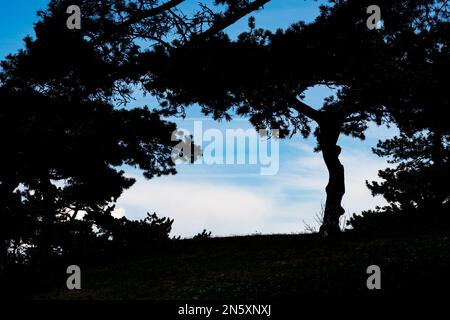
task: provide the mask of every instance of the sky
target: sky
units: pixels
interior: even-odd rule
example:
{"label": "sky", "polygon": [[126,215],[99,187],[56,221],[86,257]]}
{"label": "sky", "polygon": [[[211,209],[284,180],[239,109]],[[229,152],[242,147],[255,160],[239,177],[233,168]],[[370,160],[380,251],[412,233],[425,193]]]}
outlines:
{"label": "sky", "polygon": [[[296,135],[289,139],[274,142],[265,140],[271,146],[279,145],[279,152],[269,153],[274,163],[277,154],[279,160],[272,175],[261,175],[261,164],[248,164],[251,154],[260,160],[260,143],[254,154],[249,147],[224,150],[226,154],[246,156],[246,164],[201,164],[189,165],[183,164],[176,166],[179,174],[146,180],[138,170],[126,167],[126,174],[136,178],[137,182],[119,198],[114,215],[137,219],[144,218],[148,212],[174,219],[172,236],[191,237],[205,229],[212,232],[212,236],[223,236],[262,233],[296,233],[305,231],[306,225],[317,226],[317,218],[325,201],[325,191],[328,175],[320,153],[313,153],[315,142],[313,137],[306,139]],[[346,180],[346,193],[343,200],[343,206],[346,211],[345,219],[354,214],[386,203],[381,197],[372,197],[365,184],[366,180],[377,180],[377,171],[388,166],[386,159],[379,158],[370,151],[381,140],[394,136],[398,131],[394,128],[379,127],[372,125],[366,133],[366,140],[362,141],[349,137],[341,136],[339,143],[342,147],[341,160],[345,168]],[[33,23],[37,20],[36,11],[45,8],[48,0],[20,0],[10,1],[0,0],[0,59],[22,47],[22,39],[27,35],[33,35]],[[264,9],[252,14],[256,19],[256,26],[272,30],[288,27],[299,20],[310,22],[318,15],[320,1],[306,0],[272,0]],[[188,112],[186,120],[172,119],[179,128],[193,132],[194,123],[202,125],[203,129],[197,137],[204,138],[203,151],[221,136],[226,144],[226,130],[237,129],[247,130],[252,128],[246,119],[237,118],[230,122],[216,122],[201,115],[197,107],[193,106]],[[334,94],[328,87],[318,86],[308,90],[303,101],[315,108],[320,108],[325,97]],[[226,30],[233,37],[247,29],[247,17]],[[127,107],[154,106],[155,100],[137,95],[136,100]],[[210,151],[213,158],[218,156],[218,151]],[[274,151],[276,147],[271,147],[268,151]],[[188,0],[194,4],[198,1]]]}

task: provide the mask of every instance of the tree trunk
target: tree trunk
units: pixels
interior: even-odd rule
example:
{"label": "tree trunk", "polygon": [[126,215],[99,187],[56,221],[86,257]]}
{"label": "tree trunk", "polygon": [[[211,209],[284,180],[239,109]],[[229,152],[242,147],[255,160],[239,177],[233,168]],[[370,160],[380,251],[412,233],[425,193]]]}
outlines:
{"label": "tree trunk", "polygon": [[329,180],[326,189],[327,196],[326,201],[322,225],[319,232],[324,236],[331,236],[340,233],[339,219],[345,212],[341,204],[342,199],[345,193],[344,167],[339,160],[339,156],[341,152],[341,148],[336,144],[340,134],[339,126],[332,125],[330,126],[321,126],[318,137],[319,146],[322,152],[323,158],[329,173]]}

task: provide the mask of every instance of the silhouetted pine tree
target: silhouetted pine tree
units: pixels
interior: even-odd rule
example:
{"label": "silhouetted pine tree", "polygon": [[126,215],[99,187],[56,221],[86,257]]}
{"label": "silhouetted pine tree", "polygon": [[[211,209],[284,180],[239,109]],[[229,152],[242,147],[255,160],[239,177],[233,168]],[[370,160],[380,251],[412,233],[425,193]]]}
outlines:
{"label": "silhouetted pine tree", "polygon": [[[166,114],[183,114],[187,106],[198,103],[205,114],[217,119],[230,120],[234,114],[248,116],[257,129],[279,129],[281,138],[300,133],[304,138],[311,134],[313,126],[317,128],[314,133],[318,142],[317,151],[321,151],[329,173],[322,233],[331,234],[339,232],[339,218],[344,212],[341,201],[345,191],[344,168],[339,159],[341,151],[338,141],[341,133],[364,139],[364,132],[372,121],[379,124],[402,120],[405,126],[416,126],[414,112],[424,108],[424,99],[430,106],[435,100],[444,101],[448,95],[443,87],[449,70],[449,9],[446,1],[431,1],[405,0],[380,4],[383,25],[382,29],[369,30],[365,24],[369,16],[365,11],[372,1],[353,1],[332,1],[331,5],[321,7],[321,15],[311,24],[300,22],[283,31],[271,32],[255,28],[254,18],[250,20],[249,31],[241,34],[237,40],[232,40],[224,33],[198,41],[194,40],[181,47],[171,48],[161,45],[140,56],[140,69],[145,76],[143,82],[146,89],[163,100]],[[318,84],[340,89],[336,97],[327,99],[323,106],[317,109],[304,103],[302,98],[305,91]],[[444,105],[440,104],[426,110],[433,114],[443,114]]]}

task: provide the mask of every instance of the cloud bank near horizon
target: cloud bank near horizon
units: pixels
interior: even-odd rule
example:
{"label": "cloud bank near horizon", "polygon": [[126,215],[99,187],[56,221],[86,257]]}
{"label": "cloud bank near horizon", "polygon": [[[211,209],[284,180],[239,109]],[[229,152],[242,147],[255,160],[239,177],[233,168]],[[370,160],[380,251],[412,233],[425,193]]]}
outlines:
{"label": "cloud bank near horizon", "polygon": [[[326,196],[324,189],[327,183],[328,175],[320,153],[313,153],[313,139],[298,142],[290,141],[283,142],[284,152],[281,157],[280,172],[273,176],[261,176],[255,173],[236,175],[227,175],[227,168],[223,169],[219,175],[206,165],[202,174],[181,172],[177,175],[148,180],[133,174],[137,182],[118,199],[116,214],[134,219],[141,219],[149,212],[155,212],[160,216],[165,216],[175,219],[172,235],[186,237],[191,237],[205,229],[212,232],[212,236],[223,236],[259,233],[267,234],[274,233],[293,233],[305,231],[305,225],[317,225],[316,217],[320,212]],[[346,193],[343,200],[343,205],[346,210],[346,217],[385,203],[381,197],[372,197],[365,184],[366,180],[377,180],[377,172],[387,166],[386,160],[378,158],[369,151],[374,143],[373,139],[356,147],[353,139],[344,137],[341,143],[347,145],[343,150],[341,159],[346,171]],[[392,135],[384,129],[380,129],[386,138]],[[348,146],[347,138],[353,140],[353,147]],[[380,136],[374,129],[373,136]]]}

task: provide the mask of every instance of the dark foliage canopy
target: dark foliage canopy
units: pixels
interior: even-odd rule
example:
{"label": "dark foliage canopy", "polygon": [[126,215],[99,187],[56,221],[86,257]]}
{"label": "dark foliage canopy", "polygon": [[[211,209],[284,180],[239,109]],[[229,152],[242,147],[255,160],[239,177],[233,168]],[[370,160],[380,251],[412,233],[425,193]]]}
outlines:
{"label": "dark foliage canopy", "polygon": [[[177,7],[185,0],[87,1],[52,0],[45,11],[39,12],[40,19],[34,26],[35,36],[24,38],[25,48],[1,61],[0,84],[0,144],[2,152],[0,163],[0,239],[31,240],[45,251],[59,243],[72,247],[74,242],[92,238],[94,225],[101,229],[106,238],[113,237],[115,243],[127,243],[167,237],[173,221],[152,215],[141,221],[118,220],[111,217],[115,202],[122,192],[133,185],[135,179],[124,176],[123,166],[132,166],[141,170],[146,178],[176,173],[171,157],[172,148],[177,143],[170,139],[176,125],[162,119],[160,112],[144,107],[131,109],[128,105],[132,100],[133,90],[139,87],[142,75],[138,63],[143,47],[151,48],[157,45],[174,48],[182,45],[195,37],[198,41],[218,33],[244,15],[261,7],[267,0],[245,1],[216,1],[211,7],[201,4],[189,17]],[[82,30],[70,30],[66,27],[67,9],[71,4],[82,7]],[[86,213],[83,221],[77,220],[81,213]]]}
{"label": "dark foliage canopy", "polygon": [[[184,0],[86,1],[52,0],[35,27],[35,38],[25,38],[25,48],[2,62],[0,97],[0,142],[3,156],[0,165],[1,214],[10,225],[2,229],[3,235],[9,233],[48,236],[55,221],[75,218],[80,211],[110,214],[114,201],[135,182],[123,174],[122,165],[138,166],[147,178],[175,173],[169,154],[174,143],[170,138],[175,126],[160,118],[165,115],[184,115],[186,106],[199,103],[204,113],[218,119],[231,119],[233,115],[247,115],[257,128],[278,128],[282,138],[297,133],[308,137],[315,124],[318,143],[330,173],[326,211],[333,216],[332,225],[343,212],[340,202],[345,191],[337,141],[341,133],[362,138],[369,123],[396,123],[409,137],[421,128],[447,135],[448,125],[443,116],[449,101],[446,92],[446,77],[449,72],[449,12],[447,0],[404,0],[382,3],[383,28],[370,31],[366,26],[368,1],[330,1],[330,5],[322,6],[320,16],[312,23],[298,22],[286,30],[272,32],[256,28],[254,19],[249,19],[249,30],[232,41],[223,30],[270,0],[217,0],[210,6],[202,4],[187,13],[182,8]],[[316,109],[302,102],[303,92],[317,84],[339,89],[337,97],[327,99],[323,106]],[[130,101],[133,89],[139,87],[159,99],[161,110],[117,108]],[[82,30],[70,30],[65,27],[68,5],[79,5],[83,10]]]}
{"label": "dark foliage canopy", "polygon": [[[233,114],[248,115],[257,127],[268,127],[281,128],[283,136],[297,132],[307,136],[310,132],[310,121],[320,122],[332,118],[341,123],[341,132],[362,138],[368,121],[385,122],[391,121],[394,114],[399,120],[406,112],[425,108],[425,104],[441,109],[449,102],[445,93],[445,74],[449,71],[448,46],[449,35],[448,10],[443,1],[400,1],[383,3],[382,7],[384,28],[370,31],[366,26],[366,10],[371,1],[333,1],[335,5],[322,7],[321,14],[311,25],[300,22],[283,31],[272,32],[255,28],[254,20],[250,20],[250,31],[241,34],[237,40],[231,40],[224,34],[202,42],[193,41],[182,48],[172,49],[160,46],[141,56],[140,70],[147,71],[148,81],[143,81],[146,88],[166,101],[168,113],[182,112],[185,106],[199,102],[205,113],[217,118],[231,119]],[[315,110],[298,100],[307,89],[320,84],[340,89],[337,99],[327,100],[320,110]],[[412,113],[407,119],[413,122]]]}
{"label": "dark foliage canopy", "polygon": [[[321,15],[313,23],[298,22],[287,29],[274,32],[256,28],[255,19],[249,19],[249,30],[233,40],[223,33],[203,41],[191,41],[182,47],[172,48],[158,46],[141,55],[138,61],[144,89],[159,97],[166,113],[183,115],[187,106],[198,103],[205,114],[217,119],[231,120],[234,115],[247,115],[257,129],[278,129],[281,137],[293,136],[298,133],[305,137],[310,135],[314,126],[318,144],[316,150],[321,151],[329,173],[323,226],[321,230],[328,234],[338,231],[339,217],[345,212],[340,203],[345,192],[344,169],[339,160],[341,149],[337,144],[340,133],[364,139],[364,132],[371,122],[398,125],[401,130],[410,134],[420,128],[441,127],[443,131],[448,125],[443,115],[448,107],[447,76],[450,70],[449,37],[450,20],[448,2],[444,0],[383,1],[380,5],[383,20],[381,29],[370,30],[365,23],[368,18],[366,11],[372,1],[330,1],[330,5],[321,7]],[[328,98],[319,109],[305,104],[302,99],[306,90],[321,84],[338,90],[337,96]]]}

